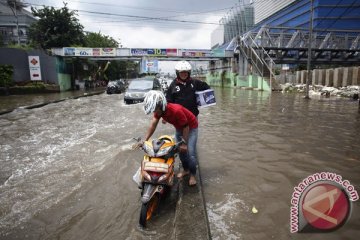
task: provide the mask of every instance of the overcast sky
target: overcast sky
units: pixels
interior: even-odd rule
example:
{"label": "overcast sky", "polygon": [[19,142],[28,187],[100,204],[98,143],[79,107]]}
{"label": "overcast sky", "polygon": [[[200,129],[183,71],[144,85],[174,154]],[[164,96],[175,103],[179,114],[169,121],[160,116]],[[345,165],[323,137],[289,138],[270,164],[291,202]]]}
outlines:
{"label": "overcast sky", "polygon": [[[99,32],[110,36],[121,43],[123,47],[136,48],[174,48],[211,49],[210,39],[211,33],[218,25],[219,21],[239,0],[64,0],[70,9],[78,10],[80,23],[85,27],[84,31]],[[23,1],[34,5],[34,7],[41,8],[40,5],[59,7],[63,6],[63,1],[55,0],[25,0]]]}
{"label": "overcast sky", "polygon": [[[62,0],[22,0],[37,8],[42,8],[39,5],[58,7],[62,7],[64,2],[68,3],[68,8],[74,10],[78,10],[78,18],[83,26],[85,31],[98,32],[112,37],[120,43],[122,47],[133,48],[175,48],[198,49],[211,49],[211,33],[218,26],[220,20],[240,0]],[[165,73],[173,71],[174,62],[160,62],[160,67]]]}

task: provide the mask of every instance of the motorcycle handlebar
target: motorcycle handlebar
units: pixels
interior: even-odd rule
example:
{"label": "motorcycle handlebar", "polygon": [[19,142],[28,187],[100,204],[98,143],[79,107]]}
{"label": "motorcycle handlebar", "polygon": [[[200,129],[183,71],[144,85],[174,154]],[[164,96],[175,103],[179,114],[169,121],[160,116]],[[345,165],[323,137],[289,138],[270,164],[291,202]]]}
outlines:
{"label": "motorcycle handlebar", "polygon": [[[185,141],[182,137],[181,140],[175,144],[175,150],[178,151],[179,147],[182,143],[185,143]],[[136,137],[138,138],[133,138],[133,140],[137,141],[139,144],[141,141],[141,137]],[[144,149],[142,145],[143,145],[143,141],[141,144],[141,146],[138,146],[139,148]],[[135,147],[132,148],[135,149],[136,149],[136,145]]]}

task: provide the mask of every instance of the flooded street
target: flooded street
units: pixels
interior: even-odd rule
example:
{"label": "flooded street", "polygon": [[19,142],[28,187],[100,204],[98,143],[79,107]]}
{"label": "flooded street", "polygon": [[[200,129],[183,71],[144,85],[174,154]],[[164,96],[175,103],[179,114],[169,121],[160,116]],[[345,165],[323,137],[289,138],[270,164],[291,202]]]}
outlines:
{"label": "flooded street", "polygon": [[[160,212],[150,223],[148,229],[142,230],[137,227],[140,206],[139,191],[131,179],[142,158],[142,151],[132,151],[133,137],[143,137],[151,118],[143,113],[141,104],[127,105],[123,104],[123,95],[111,95],[101,94],[56,103],[33,109],[19,108],[12,112],[0,116],[0,239],[171,239],[177,192],[172,192]],[[198,152],[207,210],[213,239],[357,239],[360,234],[360,206],[359,201],[353,203],[352,215],[343,227],[329,234],[290,234],[290,216],[291,196],[296,186],[309,175],[320,172],[334,172],[349,180],[356,190],[360,192],[360,118],[357,101],[315,98],[307,101],[299,95],[216,88],[217,105],[201,110],[198,146]],[[173,134],[172,126],[161,124],[153,137],[166,133]],[[189,218],[189,224],[197,219]],[[259,212],[253,213],[253,206]]]}
{"label": "flooded street", "polygon": [[[318,172],[334,172],[349,180],[359,192],[360,186],[360,115],[358,111],[357,101],[326,99],[313,99],[307,102],[301,95],[274,93],[270,96],[267,92],[245,91],[230,89],[217,89],[217,107],[202,110],[200,121],[202,126],[200,135],[199,148],[202,175],[209,219],[213,239],[357,239],[360,234],[360,205],[358,201],[353,204],[352,218],[340,229],[330,234],[290,234],[290,201],[294,189],[305,177]],[[255,214],[251,211],[254,206],[259,211]]]}

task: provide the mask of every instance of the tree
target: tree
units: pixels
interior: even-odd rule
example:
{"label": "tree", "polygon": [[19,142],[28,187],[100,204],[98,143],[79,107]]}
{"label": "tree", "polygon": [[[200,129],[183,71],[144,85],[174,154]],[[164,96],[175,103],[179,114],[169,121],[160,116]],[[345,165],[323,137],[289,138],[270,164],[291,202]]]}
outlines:
{"label": "tree", "polygon": [[84,27],[80,24],[78,19],[76,17],[76,11],[70,11],[67,7],[65,2],[63,7],[60,9],[55,9],[54,7],[50,7],[46,6],[42,9],[38,9],[31,7],[32,14],[40,19],[36,23],[32,24],[29,30],[29,37],[33,44],[39,46],[44,49],[66,47],[76,45],[80,45],[83,43],[84,35],[82,31]]}
{"label": "tree", "polygon": [[100,32],[96,33],[92,32],[86,32],[85,37],[84,43],[84,47],[97,48],[97,47],[106,48],[116,48],[119,46],[119,42],[116,41],[116,40],[109,36],[101,34]]}
{"label": "tree", "polygon": [[[91,76],[95,80],[108,80],[109,72],[110,72],[111,79],[115,79],[118,74],[117,63],[113,61],[110,65],[106,63],[108,62],[100,61],[93,62],[86,59],[76,59],[74,62],[75,69],[77,69],[77,75],[85,75],[81,69],[82,64],[86,64],[90,70],[90,74],[87,70],[86,74]],[[96,33],[92,32],[85,32],[84,39],[84,43],[81,47],[98,48],[116,48],[120,45],[116,40],[109,36],[101,34],[100,32]]]}

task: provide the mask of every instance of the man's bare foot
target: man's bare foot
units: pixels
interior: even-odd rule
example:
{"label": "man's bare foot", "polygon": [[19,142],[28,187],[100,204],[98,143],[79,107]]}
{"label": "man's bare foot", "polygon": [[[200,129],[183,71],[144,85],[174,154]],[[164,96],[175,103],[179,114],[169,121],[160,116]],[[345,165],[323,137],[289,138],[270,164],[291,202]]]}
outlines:
{"label": "man's bare foot", "polygon": [[178,176],[176,177],[181,178],[189,174],[189,171],[182,171],[176,175]]}
{"label": "man's bare foot", "polygon": [[189,186],[193,186],[197,184],[196,177],[194,175],[190,175],[189,184]]}

